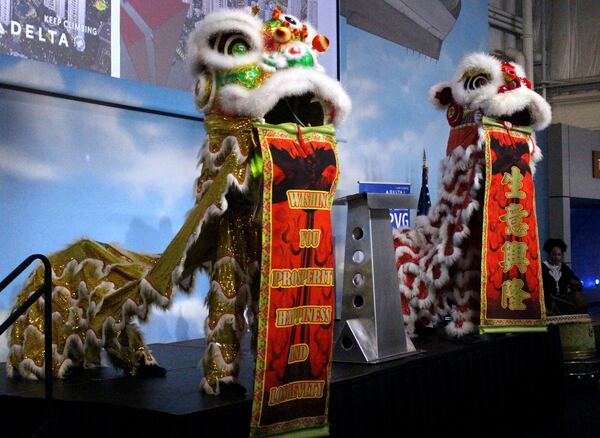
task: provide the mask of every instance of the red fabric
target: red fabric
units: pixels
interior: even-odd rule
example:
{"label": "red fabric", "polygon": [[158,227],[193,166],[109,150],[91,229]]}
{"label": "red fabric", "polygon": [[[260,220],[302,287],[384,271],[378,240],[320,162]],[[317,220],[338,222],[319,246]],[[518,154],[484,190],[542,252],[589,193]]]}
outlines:
{"label": "red fabric", "polygon": [[[475,315],[470,316],[469,320],[476,324],[479,311],[478,293],[479,287],[479,275],[469,275],[479,270],[480,259],[478,255],[481,250],[481,217],[476,214],[463,218],[463,211],[475,201],[473,187],[475,180],[475,170],[473,163],[482,162],[482,153],[477,148],[479,127],[475,124],[452,129],[448,143],[448,155],[458,157],[459,163],[443,165],[443,184],[440,199],[431,209],[425,221],[425,227],[403,231],[393,240],[396,250],[401,251],[396,260],[401,279],[403,311],[408,321],[433,323],[438,313],[447,314],[449,305],[456,305],[457,313],[453,315],[455,327],[462,330],[464,323],[464,314],[470,310],[475,310]],[[463,301],[456,303],[455,289]],[[471,233],[459,235],[465,231],[467,225]],[[459,273],[462,277],[460,287],[458,283]],[[408,327],[410,332],[414,329],[411,322]],[[467,150],[470,158],[466,160]]]}
{"label": "red fabric", "polygon": [[451,155],[455,148],[459,146],[463,146],[463,147],[474,144],[477,144],[478,138],[478,127],[475,125],[469,125],[460,127],[451,130],[449,135],[446,154],[447,156]]}
{"label": "red fabric", "polygon": [[[330,212],[337,175],[337,163],[334,146],[325,136],[312,133],[303,133],[299,127],[297,135],[291,135],[281,130],[267,130],[259,129],[266,173],[273,169],[272,175],[265,175],[262,273],[258,354],[252,428],[262,433],[280,432],[327,423],[326,419],[333,329],[335,294],[333,283],[333,243]],[[278,273],[309,268],[332,276],[328,284],[293,285],[276,282]],[[304,384],[299,382],[324,382],[321,396],[281,401],[271,389]],[[292,309],[300,309],[306,306],[316,306],[330,316],[328,321],[319,322],[320,317],[310,323],[304,322],[282,327],[279,315]],[[322,200],[327,199],[326,204],[318,205],[294,204],[290,197],[295,190],[305,194],[323,194]],[[309,353],[306,359],[295,362],[291,356],[292,346],[307,345]],[[301,243],[301,236],[307,236],[302,230],[313,230],[319,237],[308,246]]]}
{"label": "red fabric", "polygon": [[[522,323],[531,324],[540,323],[544,316],[541,303],[541,263],[539,251],[535,206],[535,193],[533,179],[530,169],[531,162],[529,139],[526,135],[520,135],[501,128],[490,128],[485,131],[489,139],[486,150],[491,164],[491,175],[485,175],[492,181],[487,189],[485,207],[488,220],[487,228],[484,232],[487,239],[487,245],[484,249],[486,271],[482,273],[487,280],[482,291],[486,301],[482,307],[482,325],[513,325]],[[525,309],[511,310],[508,305],[511,299],[505,290],[505,303],[502,302],[503,283],[517,279],[523,281],[522,290],[531,296],[521,301]],[[521,270],[510,262],[512,258],[507,253],[507,245],[522,245],[526,250],[523,255],[528,264],[523,264]],[[508,226],[508,212],[513,208],[518,210],[517,228]],[[518,185],[517,197],[510,190],[511,184],[517,184],[511,177],[513,170],[523,177]],[[503,269],[502,262],[509,270]]]}

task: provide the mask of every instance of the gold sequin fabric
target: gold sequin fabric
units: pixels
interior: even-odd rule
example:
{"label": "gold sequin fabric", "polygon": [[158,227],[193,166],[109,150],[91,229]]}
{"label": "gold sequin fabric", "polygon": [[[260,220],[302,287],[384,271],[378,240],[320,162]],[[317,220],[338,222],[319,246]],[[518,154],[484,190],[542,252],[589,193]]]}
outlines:
{"label": "gold sequin fabric", "polygon": [[260,237],[256,221],[253,203],[249,199],[238,198],[229,203],[229,209],[218,219],[216,237],[218,241],[211,265],[210,276],[211,284],[207,299],[209,313],[206,325],[207,348],[203,360],[204,375],[209,385],[216,388],[216,382],[225,378],[237,378],[239,373],[240,343],[247,326],[244,314],[247,307],[252,305],[258,294],[259,277],[257,268],[259,263]]}
{"label": "gold sequin fabric", "polygon": [[[223,376],[236,376],[239,371],[239,340],[246,327],[244,313],[251,296],[257,296],[253,282],[257,275],[260,240],[259,181],[249,177],[249,161],[256,152],[252,119],[213,115],[206,116],[205,124],[209,140],[202,154],[202,172],[197,181],[198,196],[182,227],[162,254],[150,255],[128,251],[117,246],[86,239],[81,240],[50,256],[53,272],[53,375],[63,378],[70,367],[99,364],[101,348],[106,349],[113,364],[133,374],[140,361],[150,362],[154,360],[145,344],[141,333],[132,318],[136,315],[143,323],[151,306],[167,307],[175,287],[189,291],[195,271],[208,264],[211,284],[207,299],[209,310],[206,335],[209,345],[204,361],[206,375],[212,383]],[[31,378],[44,378],[43,303],[41,298],[14,324],[10,335],[9,372]],[[43,269],[39,268],[33,272],[17,299],[16,307],[43,283]],[[231,175],[237,183],[239,189],[231,190]],[[227,198],[227,209],[222,203]]]}
{"label": "gold sequin fabric", "polygon": [[[207,182],[212,183],[216,176],[226,170],[227,174],[232,174],[240,185],[246,184],[248,172],[248,159],[256,149],[254,141],[253,125],[257,120],[250,118],[237,118],[214,114],[206,115],[205,126],[208,137],[207,151],[203,151],[201,162],[202,166],[202,172],[196,183],[196,192],[199,197],[207,194]],[[222,193],[215,191],[219,198]],[[217,204],[220,199],[214,199]],[[230,165],[224,167],[226,163]]]}
{"label": "gold sequin fabric", "polygon": [[[132,313],[124,311],[123,304],[128,301],[135,304],[133,311],[142,321],[147,317],[148,306],[152,301],[152,297],[139,293],[139,281],[156,263],[158,256],[130,252],[116,246],[88,240],[81,240],[50,256],[53,273],[52,309],[53,313],[52,339],[55,349],[53,356],[53,374],[58,377],[62,366],[66,363],[74,365],[100,365],[100,347],[111,345],[110,357],[128,371],[133,372],[136,365],[131,363],[130,350],[146,349],[141,333],[133,326],[127,326]],[[42,377],[44,362],[44,301],[41,297],[13,326],[10,335],[9,367],[26,377]],[[23,290],[17,297],[15,308],[25,301],[43,282],[43,267],[39,266],[29,277]]]}

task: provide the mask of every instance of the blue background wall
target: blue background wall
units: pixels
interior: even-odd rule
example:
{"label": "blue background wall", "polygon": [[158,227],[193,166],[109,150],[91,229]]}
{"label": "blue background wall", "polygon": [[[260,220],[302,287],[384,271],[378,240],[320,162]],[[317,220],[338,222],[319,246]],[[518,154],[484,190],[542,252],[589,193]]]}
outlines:
{"label": "blue background wall", "polygon": [[571,265],[584,284],[584,288],[593,288],[589,295],[595,301],[600,300],[600,289],[596,289],[595,280],[600,280],[600,233],[598,223],[598,219],[600,216],[600,206],[590,207],[583,208],[571,208],[571,247],[567,250],[571,252]]}

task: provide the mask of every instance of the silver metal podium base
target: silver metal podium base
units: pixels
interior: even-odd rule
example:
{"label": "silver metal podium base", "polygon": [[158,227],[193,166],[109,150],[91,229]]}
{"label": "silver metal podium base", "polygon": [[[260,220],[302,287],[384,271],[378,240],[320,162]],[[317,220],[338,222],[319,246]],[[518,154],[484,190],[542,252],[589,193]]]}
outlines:
{"label": "silver metal podium base", "polygon": [[364,325],[365,321],[353,320],[340,321],[343,325],[334,343],[336,347],[334,351],[334,361],[348,363],[377,364],[421,353],[422,351],[416,350],[410,338],[406,337],[406,347],[392,354],[379,354],[372,340],[373,336],[369,332],[368,328]]}
{"label": "silver metal podium base", "polygon": [[389,208],[410,208],[416,206],[416,197],[409,195],[359,193],[335,201],[335,204],[348,204],[343,284],[342,312],[338,337],[334,343],[333,361],[371,364],[384,362],[414,353],[414,347],[405,334],[398,279],[394,256],[393,241],[390,222]]}

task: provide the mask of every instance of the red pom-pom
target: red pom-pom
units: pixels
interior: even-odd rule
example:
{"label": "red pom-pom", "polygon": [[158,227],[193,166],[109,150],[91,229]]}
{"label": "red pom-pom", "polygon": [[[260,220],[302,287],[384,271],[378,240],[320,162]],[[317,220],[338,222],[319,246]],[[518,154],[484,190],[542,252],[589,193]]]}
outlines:
{"label": "red pom-pom", "polygon": [[435,99],[437,99],[441,105],[446,106],[450,104],[453,100],[452,92],[450,87],[446,87],[442,89],[442,90],[435,93]]}
{"label": "red pom-pom", "polygon": [[330,44],[330,43],[327,37],[323,35],[319,34],[313,38],[312,43],[313,48],[319,52],[324,52],[329,48]]}

